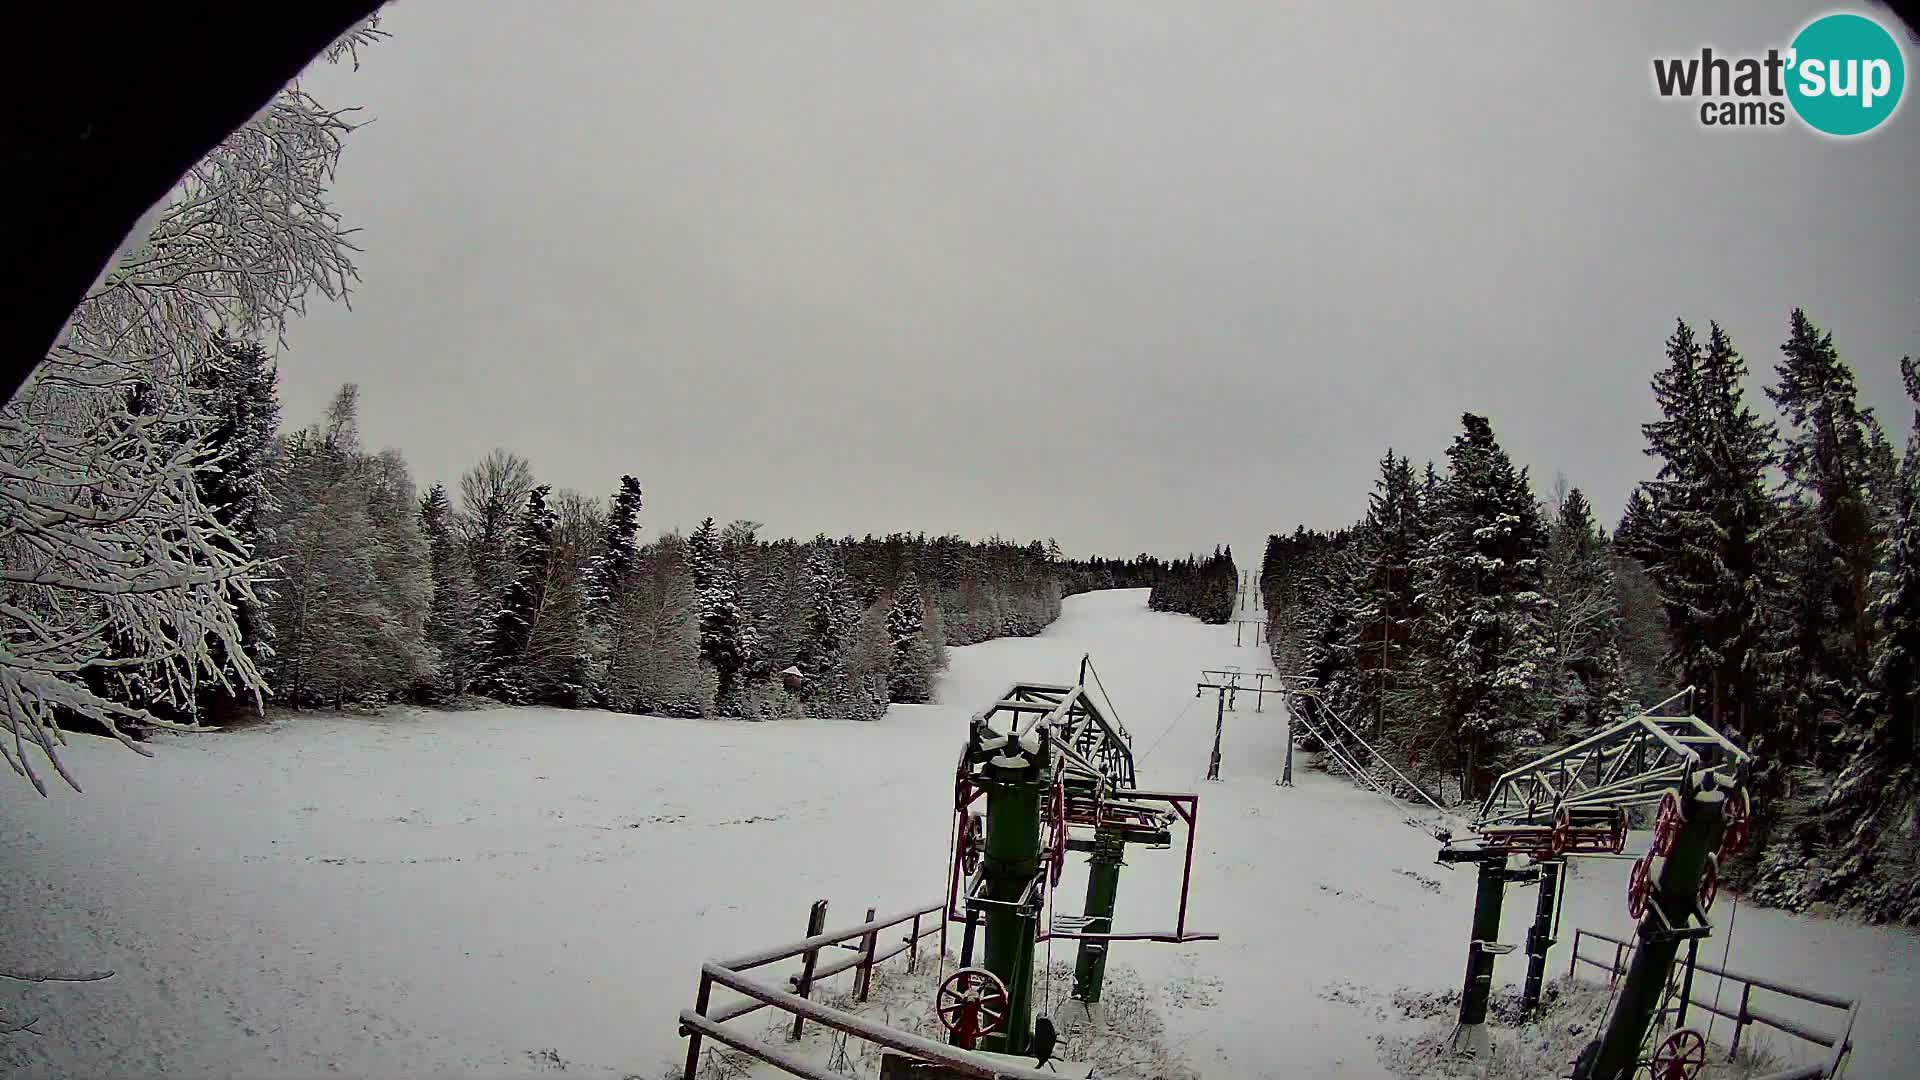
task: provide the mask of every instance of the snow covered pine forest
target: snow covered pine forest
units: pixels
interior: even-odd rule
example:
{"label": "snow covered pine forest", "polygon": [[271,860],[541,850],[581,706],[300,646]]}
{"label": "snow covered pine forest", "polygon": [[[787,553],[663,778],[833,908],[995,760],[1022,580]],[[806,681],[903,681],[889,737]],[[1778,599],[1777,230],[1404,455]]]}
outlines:
{"label": "snow covered pine forest", "polygon": [[[1061,678],[1084,651],[1120,658],[1115,690],[1169,786],[1193,786],[1205,741],[1183,690],[1197,668],[1220,663],[1245,571],[1231,553],[1085,558],[1050,541],[915,535],[770,539],[750,520],[643,539],[643,475],[672,462],[610,463],[604,493],[555,488],[508,448],[421,487],[400,451],[362,445],[359,388],[343,386],[324,415],[284,424],[275,381],[289,321],[356,286],[355,244],[328,191],[353,122],[294,84],[202,162],[142,225],[77,309],[52,353],[0,414],[2,756],[23,781],[7,791],[0,1062],[47,1075],[559,1070],[564,1034],[579,1071],[625,1076],[673,1053],[671,1019],[709,950],[759,944],[809,896],[765,897],[760,827],[797,850],[874,821],[917,860],[785,866],[786,881],[858,902],[918,902],[941,870],[926,841],[964,717],[1009,678]],[[1828,332],[1794,310],[1770,373],[1754,373],[1719,327],[1647,327],[1656,421],[1644,427],[1648,477],[1617,516],[1562,480],[1542,492],[1479,414],[1425,467],[1389,449],[1363,519],[1344,530],[1273,535],[1259,567],[1274,669],[1317,675],[1328,699],[1434,792],[1470,801],[1503,769],[1692,685],[1700,714],[1759,755],[1756,838],[1730,872],[1758,922],[1756,957],[1881,997],[1861,1033],[1866,1074],[1892,1076],[1915,1047],[1898,1020],[1915,986],[1914,937],[1864,922],[1920,923],[1920,369],[1899,360],[1913,417],[1905,449],[1856,394],[1853,371]],[[1241,954],[1172,949],[1120,978],[1167,1016],[1152,1029],[1215,1070],[1378,1073],[1389,994],[1455,983],[1467,891],[1426,876],[1431,844],[1337,777],[1308,775],[1286,810],[1329,831],[1289,829],[1273,801],[1281,728],[1247,728],[1197,883]],[[1328,984],[1290,976],[1299,948],[1332,962],[1388,942],[1403,965]],[[610,975],[568,922],[624,926],[633,969]],[[1272,933],[1273,905],[1315,921],[1328,896],[1352,898],[1303,946]],[[384,35],[371,23],[344,37],[325,62],[349,62]],[[641,1005],[610,1031],[596,977]],[[1274,1000],[1313,1022],[1314,1036],[1268,1028]],[[862,754],[897,768],[885,785],[847,763]],[[1620,915],[1597,899],[1581,913],[1590,927]],[[1811,932],[1832,947],[1814,961],[1794,942]],[[684,838],[689,823],[722,838],[712,850]],[[715,791],[750,809],[721,815]]]}
{"label": "snow covered pine forest", "polygon": [[1829,334],[1793,310],[1766,395],[1774,417],[1748,403],[1746,362],[1718,325],[1703,340],[1682,320],[1650,385],[1662,415],[1643,430],[1655,475],[1636,488],[1610,536],[1581,490],[1560,477],[1546,503],[1499,444],[1489,418],[1467,414],[1440,467],[1386,451],[1364,520],[1328,535],[1303,529],[1269,540],[1262,576],[1279,670],[1318,675],[1332,702],[1418,775],[1465,799],[1483,796],[1499,773],[1693,686],[1697,714],[1758,754],[1756,842],[1724,870],[1766,903],[1853,911],[1872,919],[1920,924],[1920,751],[1916,747],[1916,692],[1920,690],[1920,371],[1912,357],[1898,361],[1915,421],[1903,455],[1857,396],[1854,376]]}

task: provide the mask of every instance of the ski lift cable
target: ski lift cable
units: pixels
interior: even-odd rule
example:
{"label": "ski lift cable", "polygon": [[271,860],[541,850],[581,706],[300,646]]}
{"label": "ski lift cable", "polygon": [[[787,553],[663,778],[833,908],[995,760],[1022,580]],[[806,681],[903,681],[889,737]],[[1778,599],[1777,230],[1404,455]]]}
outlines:
{"label": "ski lift cable", "polygon": [[[1398,811],[1407,808],[1407,802],[1396,797],[1368,772],[1358,766],[1356,756],[1346,750],[1344,742],[1339,740],[1337,732],[1331,740],[1300,712],[1295,710],[1290,700],[1288,706],[1290,715],[1300,720],[1342,767]],[[1437,835],[1434,828],[1405,816],[1403,823],[1428,835]],[[1442,815],[1442,825],[1453,821],[1455,816],[1435,805]]]}
{"label": "ski lift cable", "polygon": [[1725,974],[1730,956],[1730,950],[1739,903],[1739,897],[1737,893],[1732,896],[1733,903],[1729,913],[1727,931],[1723,948],[1723,958],[1720,967],[1722,974],[1716,977],[1716,988],[1713,1008],[1709,1013],[1709,1019],[1706,1037],[1710,1044],[1715,1020],[1721,1003],[1721,995],[1726,979]]}
{"label": "ski lift cable", "polygon": [[1137,758],[1137,765],[1143,765],[1146,760],[1158,747],[1191,709],[1193,700],[1199,700],[1199,698],[1189,699],[1186,705],[1157,737],[1152,745]]}
{"label": "ski lift cable", "polygon": [[[1383,797],[1396,804],[1400,803],[1377,779],[1358,765],[1358,756],[1346,748],[1344,741],[1340,740],[1337,734],[1330,740],[1326,738],[1318,726],[1293,710],[1289,704],[1290,715],[1299,718],[1341,765]],[[1319,702],[1324,708],[1324,701]]]}
{"label": "ski lift cable", "polygon": [[[1331,739],[1326,738],[1322,731],[1302,715],[1293,711],[1289,704],[1290,714],[1304,723],[1309,732],[1316,736],[1325,750],[1352,775],[1397,809],[1405,808],[1404,801],[1396,798],[1369,773],[1360,767],[1355,756],[1345,749],[1345,744],[1339,740],[1337,735]],[[1407,824],[1424,832],[1429,831],[1408,819]]]}
{"label": "ski lift cable", "polygon": [[1127,731],[1124,723],[1120,718],[1110,694],[1100,677],[1096,668],[1091,661],[1089,653],[1082,657],[1087,670],[1093,677],[1095,685],[1098,687],[1117,728],[1122,736],[1127,736]]}
{"label": "ski lift cable", "polygon": [[1397,768],[1388,757],[1369,744],[1342,716],[1339,712],[1318,695],[1311,695],[1353,738],[1362,747],[1372,754],[1374,758],[1387,767],[1399,779],[1437,811],[1444,815],[1449,813],[1421,788]]}

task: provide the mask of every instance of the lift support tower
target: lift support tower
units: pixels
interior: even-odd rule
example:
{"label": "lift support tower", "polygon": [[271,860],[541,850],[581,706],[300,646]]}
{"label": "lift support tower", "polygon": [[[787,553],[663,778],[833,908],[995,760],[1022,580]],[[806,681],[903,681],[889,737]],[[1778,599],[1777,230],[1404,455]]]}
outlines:
{"label": "lift support tower", "polygon": [[[1121,940],[1193,941],[1217,939],[1218,934],[1189,931],[1185,925],[1198,797],[1192,794],[1138,790],[1130,739],[1086,685],[1090,666],[1084,659],[1079,684],[1017,683],[971,721],[956,775],[954,853],[949,870],[947,917],[965,924],[961,970],[949,979],[953,1001],[996,1004],[994,1009],[956,1009],[948,1030],[953,1043],[1013,1054],[1027,1054],[1033,1043],[1035,946],[1056,937],[1078,942],[1072,998],[1092,1006],[1100,1001],[1109,944]],[[1125,846],[1170,847],[1175,822],[1186,824],[1186,854],[1176,926],[1169,930],[1116,932],[1112,925]],[[1054,912],[1051,894],[1059,886],[1069,850],[1091,855],[1084,913],[1067,917]],[[982,967],[973,967],[975,929],[985,930]],[[997,1014],[989,1023],[978,1018],[988,1011]]]}
{"label": "lift support tower", "polygon": [[[1708,914],[1717,890],[1718,859],[1744,844],[1750,808],[1744,788],[1752,761],[1747,753],[1696,717],[1642,714],[1500,776],[1471,826],[1474,836],[1456,843],[1443,836],[1442,862],[1474,864],[1479,876],[1462,1002],[1451,1046],[1458,1056],[1477,1057],[1488,1048],[1486,1025],[1495,959],[1514,948],[1497,942],[1505,886],[1519,881],[1540,883],[1535,919],[1527,935],[1528,968],[1521,1007],[1530,1014],[1538,1005],[1548,949],[1554,944],[1553,916],[1565,861],[1585,855],[1617,855],[1625,849],[1631,807],[1658,805],[1651,848],[1633,865],[1626,904],[1638,924],[1636,947],[1602,1037],[1589,1045],[1576,1063],[1576,1080],[1626,1080],[1642,1063],[1639,1054],[1682,943],[1689,944],[1688,981],[1693,950],[1713,930]],[[1678,1061],[1683,1046],[1701,1041],[1698,1034],[1682,1028],[1654,1053]],[[1509,866],[1515,856],[1530,858],[1531,866]]]}

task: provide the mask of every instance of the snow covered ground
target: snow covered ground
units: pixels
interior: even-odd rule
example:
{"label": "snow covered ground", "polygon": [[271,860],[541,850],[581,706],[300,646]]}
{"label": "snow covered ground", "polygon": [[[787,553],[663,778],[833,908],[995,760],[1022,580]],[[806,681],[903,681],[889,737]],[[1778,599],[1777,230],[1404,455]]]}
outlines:
{"label": "snow covered ground", "polygon": [[[1224,781],[1204,783],[1214,699],[1192,693],[1201,667],[1258,667],[1263,648],[1233,646],[1233,629],[1146,611],[1144,591],[1074,597],[1045,636],[955,649],[936,705],[894,708],[883,722],[720,723],[543,710],[397,711],[383,718],[301,717],[229,735],[160,739],[155,761],[79,736],[68,760],[89,791],[39,799],[23,782],[0,785],[1,968],[113,969],[113,979],[80,985],[0,983],[1,1028],[38,1017],[41,1035],[0,1036],[0,1059],[25,1075],[528,1075],[554,1073],[655,1078],[683,1052],[673,1017],[690,1001],[700,960],[800,937],[810,900],[829,897],[833,926],[854,922],[869,904],[893,911],[941,894],[952,771],[966,717],[1015,680],[1070,682],[1088,651],[1134,738],[1145,786],[1201,791],[1200,841],[1189,926],[1222,932],[1220,943],[1116,945],[1115,958],[1199,1006],[1168,1011],[1173,1043],[1208,1077],[1380,1076],[1373,1036],[1403,1025],[1387,1003],[1395,988],[1454,989],[1462,974],[1472,875],[1434,865],[1434,842],[1378,797],[1299,767],[1293,789],[1276,787],[1285,745],[1282,714],[1244,700],[1226,719]],[[1920,1057],[1920,935],[1740,907],[1733,927],[1732,967],[1866,998],[1851,1077],[1907,1077]],[[1180,851],[1129,853],[1115,928],[1172,926]],[[1625,935],[1624,863],[1587,864],[1572,881],[1564,924]],[[1522,941],[1533,895],[1513,890],[1503,939]],[[1518,982],[1525,960],[1503,959],[1500,980]],[[1077,897],[1084,885],[1070,869],[1061,896]],[[1702,951],[1718,963],[1724,935]]]}

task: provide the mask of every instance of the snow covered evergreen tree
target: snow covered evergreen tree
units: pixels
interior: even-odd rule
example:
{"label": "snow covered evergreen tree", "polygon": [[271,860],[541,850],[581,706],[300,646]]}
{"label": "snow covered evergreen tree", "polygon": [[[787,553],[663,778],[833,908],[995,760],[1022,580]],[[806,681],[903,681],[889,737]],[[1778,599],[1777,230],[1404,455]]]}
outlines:
{"label": "snow covered evergreen tree", "polygon": [[688,540],[688,560],[697,594],[700,657],[715,670],[718,682],[713,701],[713,714],[722,718],[743,716],[740,692],[745,672],[754,659],[755,634],[740,601],[739,585],[733,565],[728,561],[713,519],[708,517]]}
{"label": "snow covered evergreen tree", "polygon": [[[250,558],[259,540],[260,518],[271,500],[266,475],[280,416],[276,373],[264,348],[257,342],[236,340],[217,332],[213,352],[194,369],[191,380],[207,422],[201,437],[209,451],[209,466],[195,475],[202,502],[233,536],[224,542],[236,558]],[[253,596],[237,595],[232,599],[240,645],[256,670],[264,666],[272,654],[272,627],[264,602],[268,586],[257,580]],[[209,654],[237,680],[241,670],[224,658],[224,649],[217,637],[208,639]],[[218,707],[228,695],[203,694],[205,706]]]}
{"label": "snow covered evergreen tree", "polygon": [[1462,416],[1463,429],[1447,452],[1450,470],[1438,487],[1429,517],[1434,532],[1420,563],[1425,584],[1421,601],[1430,611],[1434,650],[1422,666],[1455,726],[1467,795],[1483,794],[1497,775],[1539,747],[1547,705],[1543,692],[1554,660],[1544,623],[1552,603],[1542,594],[1546,535],[1524,468],[1516,471],[1485,418],[1469,413]]}
{"label": "snow covered evergreen tree", "polygon": [[1412,628],[1416,599],[1413,563],[1423,538],[1418,482],[1406,456],[1396,458],[1390,449],[1380,463],[1381,474],[1369,499],[1368,515],[1355,532],[1349,584],[1343,591],[1348,612],[1340,649],[1352,676],[1343,686],[1349,692],[1349,716],[1374,737],[1397,725],[1406,706],[1414,659]]}
{"label": "snow covered evergreen tree", "polygon": [[453,512],[445,487],[436,482],[421,499],[419,508],[420,528],[427,541],[432,594],[425,629],[426,640],[440,659],[440,678],[435,690],[446,695],[464,692],[470,664],[474,599],[472,586],[454,529]]}
{"label": "snow covered evergreen tree", "polygon": [[1866,610],[1871,599],[1868,586],[1878,542],[1872,507],[1874,433],[1878,427],[1870,410],[1859,407],[1853,372],[1838,356],[1830,334],[1819,331],[1799,308],[1791,314],[1789,340],[1780,347],[1786,360],[1776,368],[1780,383],[1766,391],[1787,421],[1778,461],[1795,496],[1812,504],[1818,524],[1818,559],[1839,571],[1821,575],[1832,580],[1832,595],[1818,636],[1832,653],[1820,666],[1827,675],[1842,683],[1851,698],[1866,668],[1872,621]]}
{"label": "snow covered evergreen tree", "polygon": [[637,537],[643,498],[637,478],[624,474],[608,511],[600,551],[593,561],[587,600],[597,608],[613,604],[628,582],[638,561]]}
{"label": "snow covered evergreen tree", "polygon": [[1634,543],[1661,595],[1668,614],[1674,668],[1684,681],[1701,689],[1711,723],[1746,740],[1750,749],[1769,754],[1791,748],[1769,726],[1760,698],[1762,651],[1774,637],[1764,600],[1777,594],[1765,546],[1779,521],[1778,506],[1767,490],[1766,475],[1774,460],[1771,427],[1745,406],[1743,386],[1746,367],[1720,327],[1713,325],[1704,352],[1682,321],[1668,344],[1669,366],[1655,377],[1654,390],[1664,418],[1645,427],[1649,453],[1662,461],[1658,478],[1646,486],[1650,511],[1644,529],[1635,526]]}
{"label": "snow covered evergreen tree", "polygon": [[1564,492],[1549,531],[1544,590],[1553,603],[1547,615],[1547,639],[1553,650],[1553,662],[1547,688],[1553,709],[1547,735],[1550,742],[1570,741],[1631,712],[1621,675],[1619,648],[1619,603],[1608,545],[1595,524],[1589,502],[1577,486]]}
{"label": "snow covered evergreen tree", "polygon": [[1920,363],[1904,357],[1901,366],[1905,390],[1914,410],[1912,428],[1897,476],[1891,514],[1880,550],[1880,568],[1869,581],[1874,597],[1868,608],[1876,626],[1866,690],[1859,699],[1846,743],[1847,763],[1828,794],[1825,808],[1847,857],[1822,884],[1822,893],[1846,901],[1872,918],[1920,923],[1920,864],[1913,841],[1913,824],[1920,809]]}
{"label": "snow covered evergreen tree", "polygon": [[493,623],[485,639],[485,661],[473,685],[480,692],[511,704],[524,704],[533,699],[533,687],[529,685],[524,660],[544,604],[556,516],[547,503],[550,486],[538,484],[528,493],[524,515],[514,532],[511,552],[513,575],[504,588]]}
{"label": "snow covered evergreen tree", "polygon": [[1869,583],[1883,526],[1876,519],[1876,491],[1884,485],[1886,442],[1870,410],[1859,407],[1853,373],[1838,356],[1831,340],[1797,308],[1792,314],[1778,385],[1767,390],[1786,422],[1778,464],[1788,480],[1788,511],[1775,552],[1783,558],[1782,575],[1786,590],[1775,636],[1785,641],[1769,677],[1783,706],[1798,720],[1796,741],[1810,743],[1811,757],[1826,767],[1836,767],[1840,730],[1865,684],[1873,635]]}
{"label": "snow covered evergreen tree", "polygon": [[932,693],[933,662],[924,637],[926,616],[924,600],[917,577],[911,570],[902,576],[887,617],[887,629],[891,643],[890,693],[892,701],[900,703],[924,703]]}
{"label": "snow covered evergreen tree", "polygon": [[807,707],[808,715],[877,720],[880,711],[872,709],[871,695],[863,692],[854,660],[855,637],[860,611],[831,542],[823,536],[814,539],[802,572],[807,614],[805,641],[796,660],[808,678]]}
{"label": "snow covered evergreen tree", "polygon": [[579,707],[591,700],[591,656],[587,636],[584,570],[604,529],[595,505],[577,492],[561,491],[550,504],[551,487],[539,484],[529,493],[526,511],[515,533],[513,557],[519,573],[507,588],[489,642],[488,665],[477,685],[482,691],[509,702]]}

